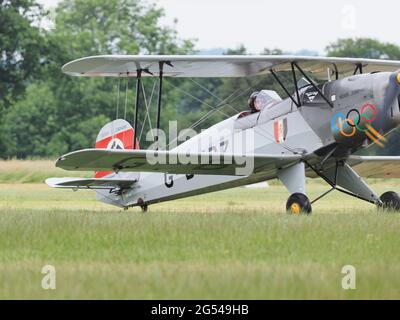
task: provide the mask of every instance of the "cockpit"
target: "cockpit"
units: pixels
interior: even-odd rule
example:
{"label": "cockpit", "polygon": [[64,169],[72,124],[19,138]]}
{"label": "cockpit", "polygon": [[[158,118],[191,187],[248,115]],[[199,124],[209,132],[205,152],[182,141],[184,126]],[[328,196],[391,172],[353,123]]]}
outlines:
{"label": "cockpit", "polygon": [[[248,103],[248,110],[240,113],[237,117],[237,123],[234,125],[239,128],[243,128],[252,127],[258,120],[261,116],[260,122],[267,118],[272,118],[291,111],[294,106],[290,103],[280,106],[279,111],[274,107],[282,101],[282,99],[276,91],[270,90],[262,90],[254,92],[249,96]],[[324,93],[324,84],[318,84],[312,85],[306,78],[302,78],[297,82],[297,86],[301,102],[301,105],[310,106],[322,104],[326,103],[320,92]],[[319,88],[319,91],[315,88]]]}
{"label": "cockpit", "polygon": [[245,111],[239,114],[238,118],[241,118],[262,111],[262,110],[271,106],[283,100],[281,98],[275,91],[271,90],[260,90],[262,91],[257,91],[252,93],[249,98],[248,103],[249,111]]}
{"label": "cockpit", "polygon": [[[300,93],[300,97],[303,105],[326,104],[324,103],[326,103],[323,97],[312,85],[308,85],[301,90],[299,89]],[[324,91],[324,84],[320,84],[315,86],[323,93]]]}

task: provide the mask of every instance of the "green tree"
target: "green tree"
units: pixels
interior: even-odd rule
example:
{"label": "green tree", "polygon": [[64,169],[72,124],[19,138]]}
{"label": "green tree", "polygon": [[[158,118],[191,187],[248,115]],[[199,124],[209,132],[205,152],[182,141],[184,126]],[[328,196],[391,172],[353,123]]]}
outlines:
{"label": "green tree", "polygon": [[390,59],[395,60],[400,59],[400,47],[394,44],[381,42],[377,40],[368,38],[359,38],[353,39],[340,39],[336,42],[332,43],[326,47],[327,56],[346,57],[362,58],[381,59]]}
{"label": "green tree", "polygon": [[29,156],[41,156],[45,154],[54,154],[54,152],[49,152],[48,148],[51,137],[57,130],[56,117],[57,119],[56,101],[55,97],[47,84],[42,82],[38,82],[29,86],[26,91],[25,97],[17,102],[4,117],[4,124],[1,128],[1,135],[6,146],[3,157],[12,157],[25,158]]}
{"label": "green tree", "polygon": [[[61,66],[71,60],[85,56],[101,54],[175,54],[187,53],[192,49],[192,42],[178,38],[176,31],[172,28],[160,26],[159,20],[163,15],[163,10],[152,4],[137,0],[63,0],[57,7],[53,29],[46,36],[46,46],[49,52],[45,57],[45,63],[42,67],[43,79],[31,84],[24,97],[7,114],[7,124],[1,131],[13,138],[11,142],[2,153],[3,157],[17,156],[22,158],[29,155],[50,156],[64,152],[93,146],[96,136],[102,125],[114,118],[117,101],[117,83],[120,82],[120,116],[125,113],[125,100],[127,120],[133,123],[134,89],[134,79],[75,78],[62,74]],[[47,126],[46,121],[49,113],[51,117],[51,126]],[[40,98],[53,99],[46,104]],[[32,115],[28,115],[29,107],[33,110]],[[164,93],[167,99],[169,92]],[[20,133],[22,125],[24,133]],[[25,123],[32,122],[32,126]],[[43,86],[44,90],[38,90]]]}
{"label": "green tree", "polygon": [[8,107],[14,99],[23,93],[26,85],[33,76],[39,72],[42,62],[41,57],[46,53],[45,49],[45,38],[40,28],[33,25],[39,23],[44,13],[41,7],[33,0],[24,0],[14,1],[0,0],[0,48],[1,52],[0,59],[0,97],[1,103],[4,107]]}
{"label": "green tree", "polygon": [[56,11],[55,29],[52,35],[56,42],[63,45],[65,59],[78,58],[84,55],[107,54],[174,54],[185,53],[192,48],[192,43],[187,40],[181,40],[177,37],[177,33],[173,28],[159,26],[159,19],[164,16],[164,11],[152,4],[137,0],[64,0],[57,6]]}
{"label": "green tree", "polygon": [[[44,15],[42,8],[33,0],[22,0],[14,1],[0,0],[0,129],[4,124],[3,116],[13,104],[23,93],[27,84],[31,81],[33,77],[39,78],[42,64],[43,64],[42,56],[46,54],[46,41],[42,30],[37,26]],[[7,147],[5,144],[6,138],[0,135],[0,155],[1,157]]]}
{"label": "green tree", "polygon": [[[75,134],[82,129],[82,124],[99,115],[104,115],[109,120],[114,118],[117,99],[117,83],[120,83],[120,115],[126,113],[128,120],[133,123],[134,90],[135,83],[134,79],[121,80],[113,79],[105,79],[71,78],[60,73],[59,67],[67,61],[84,56],[102,54],[179,54],[186,53],[192,49],[192,42],[185,40],[179,40],[175,29],[159,26],[159,19],[164,15],[163,10],[137,0],[65,0],[58,5],[56,12],[55,30],[50,35],[51,43],[60,49],[54,51],[58,54],[54,59],[55,70],[53,78],[58,80],[54,83],[53,90],[58,98],[62,124],[71,134],[65,137],[65,142],[70,150],[88,147],[87,141],[92,141],[92,145],[101,126],[92,126],[84,131],[86,139],[78,138],[81,134]],[[168,101],[168,91],[164,90],[164,101]],[[153,80],[145,80],[144,84],[151,84]],[[162,126],[166,127],[166,122],[163,117]],[[141,119],[143,119],[144,108],[142,108]],[[154,111],[152,117],[154,122]],[[163,109],[169,107],[165,105]]]}

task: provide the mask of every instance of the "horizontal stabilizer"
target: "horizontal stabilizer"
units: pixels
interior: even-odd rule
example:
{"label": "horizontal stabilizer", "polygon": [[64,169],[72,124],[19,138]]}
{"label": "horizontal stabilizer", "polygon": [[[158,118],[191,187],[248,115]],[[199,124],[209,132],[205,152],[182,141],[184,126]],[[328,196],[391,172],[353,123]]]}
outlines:
{"label": "horizontal stabilizer", "polygon": [[94,178],[90,178],[86,179],[82,178],[49,178],[44,182],[51,187],[58,188],[84,189],[113,189],[117,188],[124,189],[131,187],[135,182],[135,180],[128,179]]}
{"label": "horizontal stabilizer", "polygon": [[133,172],[164,172],[174,174],[198,174],[243,176],[262,171],[267,171],[272,173],[277,172],[280,168],[289,166],[301,161],[301,155],[270,155],[260,154],[235,155],[204,152],[187,154],[171,151],[137,150],[90,149],[84,149],[67,154],[59,158],[55,166],[66,170],[79,171],[89,171],[93,170],[98,171],[107,170]]}

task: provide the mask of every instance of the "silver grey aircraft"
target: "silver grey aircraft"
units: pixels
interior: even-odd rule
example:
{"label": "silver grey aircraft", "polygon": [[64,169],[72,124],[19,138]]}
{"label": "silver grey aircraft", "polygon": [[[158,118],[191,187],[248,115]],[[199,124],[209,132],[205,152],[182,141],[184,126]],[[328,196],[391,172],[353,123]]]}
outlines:
{"label": "silver grey aircraft", "polygon": [[[283,56],[149,56],[109,55],[87,57],[67,63],[61,70],[68,75],[88,77],[135,77],[137,82],[135,118],[133,128],[125,119],[117,119],[105,125],[98,135],[95,148],[76,151],[60,156],[55,165],[66,170],[95,171],[95,178],[52,178],[45,180],[48,185],[56,188],[95,189],[98,200],[123,208],[138,206],[145,212],[149,204],[245,185],[277,178],[284,184],[290,194],[285,209],[292,214],[311,213],[313,203],[332,191],[336,190],[387,209],[400,210],[400,196],[391,190],[378,197],[362,177],[400,178],[400,156],[361,156],[361,151],[374,147],[384,147],[388,142],[388,136],[400,125],[400,71],[400,61],[342,58]],[[251,95],[249,101],[249,110],[227,118],[169,150],[161,148],[159,131],[156,132],[156,145],[146,150],[139,150],[136,131],[137,126],[142,77],[156,77],[158,81],[157,130],[159,128],[162,105],[163,77],[251,77],[268,75],[275,79],[287,96],[284,100],[274,91],[263,88]],[[330,186],[326,192],[312,201],[306,195],[306,177],[320,177]],[[295,89],[292,93],[285,83],[283,73],[290,76]]]}

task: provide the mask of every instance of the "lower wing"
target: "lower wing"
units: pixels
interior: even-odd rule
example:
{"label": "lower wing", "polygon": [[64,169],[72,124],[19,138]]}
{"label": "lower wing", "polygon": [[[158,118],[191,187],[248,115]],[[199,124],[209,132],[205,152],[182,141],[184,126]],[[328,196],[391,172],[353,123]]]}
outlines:
{"label": "lower wing", "polygon": [[84,149],[67,154],[59,158],[56,163],[57,167],[67,170],[80,171],[105,171],[110,170],[118,172],[120,171],[135,172],[165,172],[173,174],[192,174],[225,175],[246,176],[260,171],[277,172],[281,169],[300,162],[302,158],[301,155],[269,155],[261,154],[243,155],[208,153],[189,153],[191,154],[167,151],[141,150],[88,149]]}
{"label": "lower wing", "polygon": [[400,178],[400,156],[356,156],[354,155],[349,157],[347,162],[356,170],[358,174],[364,177],[377,178]]}

